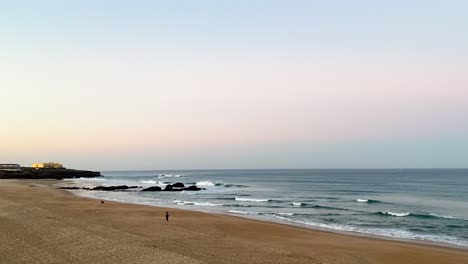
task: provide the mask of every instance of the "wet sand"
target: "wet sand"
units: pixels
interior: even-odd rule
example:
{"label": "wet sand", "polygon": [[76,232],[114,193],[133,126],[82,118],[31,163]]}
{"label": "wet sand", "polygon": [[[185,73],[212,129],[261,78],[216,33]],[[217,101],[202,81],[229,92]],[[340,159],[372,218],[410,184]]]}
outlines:
{"label": "wet sand", "polygon": [[[348,263],[428,263],[468,263],[468,250],[377,239],[324,232],[230,216],[111,202],[106,201],[103,205],[97,200],[73,196],[65,191],[52,188],[54,181],[38,180],[0,180],[0,263],[163,263]],[[170,222],[165,222],[165,213],[168,209],[171,213]]]}

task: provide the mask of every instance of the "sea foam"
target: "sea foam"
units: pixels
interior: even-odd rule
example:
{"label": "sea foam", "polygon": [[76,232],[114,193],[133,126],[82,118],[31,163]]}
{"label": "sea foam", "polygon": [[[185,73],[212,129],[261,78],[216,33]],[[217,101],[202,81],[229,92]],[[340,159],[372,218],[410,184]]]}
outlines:
{"label": "sea foam", "polygon": [[235,200],[238,201],[253,202],[268,202],[272,200],[268,199],[259,199],[247,198],[235,197]]}
{"label": "sea foam", "polygon": [[161,185],[165,185],[164,183],[160,181],[150,180],[143,180],[139,181],[140,183],[147,184],[154,184]]}
{"label": "sea foam", "polygon": [[94,182],[104,182],[108,180],[106,179],[101,177],[99,178],[89,178],[82,177],[78,178],[68,178],[63,180],[68,181],[77,181]]}
{"label": "sea foam", "polygon": [[224,204],[217,204],[206,202],[196,202],[190,201],[174,200],[174,203],[180,205],[188,205],[205,206],[221,206]]}

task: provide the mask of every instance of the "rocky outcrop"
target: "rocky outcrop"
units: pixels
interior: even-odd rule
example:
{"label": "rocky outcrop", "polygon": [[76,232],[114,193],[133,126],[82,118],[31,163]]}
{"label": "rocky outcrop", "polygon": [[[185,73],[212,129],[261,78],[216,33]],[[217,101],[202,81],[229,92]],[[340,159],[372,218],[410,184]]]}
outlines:
{"label": "rocky outcrop", "polygon": [[[154,186],[142,189],[141,191],[148,192],[159,192],[163,191],[167,192],[182,191],[196,191],[205,190],[202,188],[200,188],[194,185],[192,186],[187,187],[182,183],[178,182],[178,183],[166,185],[164,189],[159,186]],[[75,187],[60,187],[57,189],[76,190],[81,189],[85,190],[96,191],[125,191],[129,189],[132,189],[143,188],[138,186],[132,186],[122,185],[120,186],[97,186],[93,188],[79,187],[73,186]]]}
{"label": "rocky outcrop", "polygon": [[101,176],[100,172],[89,171],[81,170],[67,169],[63,168],[61,169],[47,168],[37,169],[27,167],[29,168],[21,168],[21,171],[0,171],[0,179],[54,179],[77,178],[86,178],[97,177]]}
{"label": "rocky outcrop", "polygon": [[179,182],[175,183],[171,185],[173,188],[184,188],[185,186],[183,183]]}
{"label": "rocky outcrop", "polygon": [[90,188],[82,187],[78,187],[74,186],[72,187],[60,187],[57,189],[72,190],[82,190],[80,189],[86,190],[90,190]]}
{"label": "rocky outcrop", "polygon": [[164,189],[164,191],[180,191],[185,190],[185,185],[183,183],[179,182],[172,184],[165,185],[167,186]]}
{"label": "rocky outcrop", "polygon": [[115,191],[124,190],[140,188],[137,186],[132,186],[123,185],[119,186],[99,186],[89,189],[92,191]]}
{"label": "rocky outcrop", "polygon": [[164,191],[176,191],[179,189],[174,189],[171,184],[169,184],[165,186]]}
{"label": "rocky outcrop", "polygon": [[[203,189],[196,186],[195,185],[187,187],[181,183],[179,184],[175,183],[177,184],[169,185],[167,185],[163,190],[162,188],[158,186],[154,186],[147,188],[146,188],[141,191],[149,192],[171,191],[169,192],[177,191],[185,191],[183,190],[190,191],[198,191],[203,190]],[[183,186],[184,187],[179,187],[179,186]]]}
{"label": "rocky outcrop", "polygon": [[199,191],[204,189],[198,187],[194,185],[192,186],[190,186],[184,189],[184,190],[191,191]]}
{"label": "rocky outcrop", "polygon": [[162,191],[162,188],[158,186],[151,186],[153,187],[146,188],[141,191],[149,192]]}

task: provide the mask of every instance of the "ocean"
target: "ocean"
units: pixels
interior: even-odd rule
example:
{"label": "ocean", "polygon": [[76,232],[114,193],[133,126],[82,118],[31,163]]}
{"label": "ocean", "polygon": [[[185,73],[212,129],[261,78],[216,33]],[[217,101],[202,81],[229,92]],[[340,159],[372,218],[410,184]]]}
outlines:
{"label": "ocean", "polygon": [[397,169],[379,170],[375,169],[329,170],[310,169],[312,170],[197,170],[175,171],[111,171],[102,173],[104,177],[87,179],[80,178],[64,180],[65,185],[88,187],[122,185],[147,187],[154,186],[163,186],[180,181],[186,185],[195,185],[206,189],[201,191],[165,192],[142,192],[138,190],[108,192],[100,191],[73,191],[77,195],[122,202],[227,214],[323,230],[381,236],[390,238],[426,241],[459,246],[468,248],[468,169]]}

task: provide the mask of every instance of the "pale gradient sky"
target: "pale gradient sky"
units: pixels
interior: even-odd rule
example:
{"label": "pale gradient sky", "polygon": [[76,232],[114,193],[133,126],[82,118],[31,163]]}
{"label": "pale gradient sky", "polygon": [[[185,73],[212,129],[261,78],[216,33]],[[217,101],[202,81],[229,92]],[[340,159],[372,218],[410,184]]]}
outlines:
{"label": "pale gradient sky", "polygon": [[39,161],[59,161],[70,167],[102,170],[135,169],[266,168],[367,168],[468,167],[468,1],[139,1],[0,1],[0,163],[15,162],[25,165]]}

